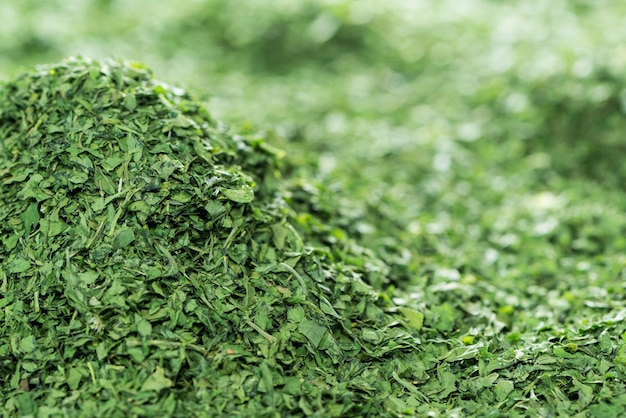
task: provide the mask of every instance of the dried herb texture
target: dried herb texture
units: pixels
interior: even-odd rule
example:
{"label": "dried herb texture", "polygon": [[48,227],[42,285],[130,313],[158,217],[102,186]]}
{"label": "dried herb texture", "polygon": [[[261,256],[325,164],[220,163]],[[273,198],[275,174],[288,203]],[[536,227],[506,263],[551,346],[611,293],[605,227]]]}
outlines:
{"label": "dried herb texture", "polygon": [[382,415],[399,413],[390,399],[392,371],[379,366],[389,357],[419,343],[412,334],[421,326],[421,313],[411,312],[406,327],[391,313],[388,298],[374,290],[367,282],[385,274],[385,264],[343,237],[333,250],[317,245],[333,229],[317,220],[299,193],[298,213],[289,205],[293,195],[280,178],[280,153],[260,140],[236,136],[212,120],[202,105],[184,92],[154,80],[149,70],[138,64],[114,61],[98,62],[77,58],[22,74],[0,87],[0,404],[12,414],[40,416],[187,416]]}

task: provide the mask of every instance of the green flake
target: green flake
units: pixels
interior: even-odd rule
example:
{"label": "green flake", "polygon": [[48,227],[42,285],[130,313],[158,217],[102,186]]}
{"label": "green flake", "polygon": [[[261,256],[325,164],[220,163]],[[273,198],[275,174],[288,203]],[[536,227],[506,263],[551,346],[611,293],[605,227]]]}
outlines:
{"label": "green flake", "polygon": [[113,248],[116,249],[125,247],[132,243],[135,239],[135,235],[133,229],[128,228],[118,231],[113,241]]}
{"label": "green flake", "polygon": [[152,332],[152,326],[150,322],[144,319],[142,319],[137,323],[136,328],[137,326],[137,331],[140,335],[144,337],[149,336]]}
{"label": "green flake", "polygon": [[124,97],[124,99],[123,103],[127,110],[131,111],[135,110],[137,106],[137,102],[136,97],[134,94],[130,93]]}
{"label": "green flake", "polygon": [[455,323],[456,315],[453,307],[449,303],[445,303],[438,306],[434,306],[428,313],[426,317],[429,323],[437,329],[441,331],[447,331],[451,330]]}
{"label": "green flake", "polygon": [[28,207],[22,215],[21,218],[24,224],[25,232],[25,236],[29,236],[31,232],[32,228],[37,226],[39,222],[40,218],[38,208],[38,204],[34,203],[28,206]]}
{"label": "green flake", "polygon": [[239,203],[251,203],[254,199],[254,193],[252,189],[247,187],[240,189],[222,189],[221,193],[223,193],[225,197],[232,201]]}
{"label": "green flake", "polygon": [[423,327],[424,317],[423,313],[419,312],[407,307],[399,307],[399,311],[404,315],[405,319],[412,328],[419,330]]}
{"label": "green flake", "polygon": [[314,347],[318,347],[328,329],[315,321],[307,319],[303,319],[298,325],[298,331],[304,335],[311,343]]}
{"label": "green flake", "polygon": [[140,390],[143,391],[159,391],[171,387],[173,384],[172,380],[168,379],[164,374],[164,369],[160,367],[157,367],[154,373],[149,376],[143,383]]}
{"label": "green flake", "polygon": [[84,183],[88,180],[89,176],[89,174],[84,172],[75,172],[69,177],[69,181],[76,184],[80,184]]}
{"label": "green flake", "polygon": [[27,260],[21,257],[17,257],[11,262],[7,265],[7,272],[12,273],[21,273],[25,272],[30,269],[31,265],[31,263]]}
{"label": "green flake", "polygon": [[504,379],[499,379],[496,384],[494,389],[497,401],[504,401],[514,389],[514,384],[512,381]]}
{"label": "green flake", "polygon": [[34,351],[36,347],[35,338],[31,335],[21,339],[19,343],[18,350],[22,353],[30,353]]}

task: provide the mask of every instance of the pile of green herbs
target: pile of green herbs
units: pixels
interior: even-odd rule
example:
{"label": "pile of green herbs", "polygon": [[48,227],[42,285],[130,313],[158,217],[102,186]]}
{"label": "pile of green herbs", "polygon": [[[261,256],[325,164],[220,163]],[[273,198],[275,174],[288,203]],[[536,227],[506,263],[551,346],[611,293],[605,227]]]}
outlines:
{"label": "pile of green herbs", "polygon": [[[2,138],[0,213],[0,325],[1,403],[11,414],[45,416],[64,414],[84,416],[226,414],[255,415],[314,414],[320,416],[375,413],[382,414],[394,406],[389,390],[402,397],[404,380],[392,381],[396,371],[380,365],[417,348],[422,315],[405,307],[398,310],[367,283],[380,282],[389,268],[381,261],[316,218],[312,191],[288,190],[280,181],[280,152],[259,139],[244,138],[221,129],[200,104],[181,91],[153,80],[149,71],[137,64],[70,59],[58,65],[42,66],[2,85],[0,92],[0,131]],[[296,212],[290,205],[291,199],[299,199]]]}

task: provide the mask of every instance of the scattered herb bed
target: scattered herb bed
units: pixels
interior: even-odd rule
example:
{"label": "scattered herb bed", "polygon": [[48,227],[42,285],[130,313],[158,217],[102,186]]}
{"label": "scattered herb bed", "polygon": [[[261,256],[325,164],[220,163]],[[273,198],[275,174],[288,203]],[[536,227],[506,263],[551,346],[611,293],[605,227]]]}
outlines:
{"label": "scattered herb bed", "polygon": [[[199,128],[201,141],[219,138],[232,153],[209,152],[211,164],[186,160],[178,153],[145,153],[142,128],[123,118],[103,125],[112,130],[129,126],[142,135],[130,149],[119,131],[112,142],[129,158],[128,167],[169,186],[160,202],[170,201],[167,225],[178,225],[183,218],[194,224],[186,231],[191,244],[201,221],[175,214],[194,212],[205,222],[208,204],[198,205],[195,179],[184,187],[175,181],[199,166],[240,173],[215,188],[235,190],[208,198],[230,207],[220,219],[246,214],[243,231],[217,256],[255,272],[255,249],[245,261],[232,261],[234,245],[252,242],[253,234],[266,232],[268,247],[276,248],[276,258],[299,273],[309,293],[299,293],[298,278],[284,266],[262,274],[269,282],[253,281],[220,300],[247,300],[212,308],[196,299],[201,293],[184,281],[200,273],[182,260],[207,258],[181,241],[165,253],[125,223],[147,212],[129,209],[139,195],[118,196],[99,212],[94,199],[83,212],[69,205],[77,194],[105,199],[119,191],[120,164],[105,170],[89,151],[60,151],[60,183],[68,203],[58,207],[59,219],[79,237],[86,230],[92,242],[68,243],[58,267],[36,254],[51,212],[40,212],[51,202],[31,183],[31,197],[13,199],[6,209],[4,193],[21,191],[13,171],[0,174],[0,214],[11,222],[0,224],[0,326],[0,402],[4,416],[44,416],[83,415],[136,416],[162,415],[201,416],[221,410],[223,415],[254,415],[485,416],[565,416],[618,417],[626,414],[624,275],[626,240],[623,155],[625,58],[620,33],[623,4],[594,4],[578,0],[550,3],[534,0],[522,3],[482,0],[426,2],[347,0],[262,3],[215,0],[156,7],[140,0],[120,9],[114,2],[50,1],[43,26],[40,5],[26,1],[1,9],[8,17],[0,42],[0,71],[9,74],[19,65],[57,60],[83,49],[98,56],[125,56],[147,61],[162,74],[210,95],[210,111],[247,134],[268,126],[270,132],[241,139],[211,120],[196,100],[153,80],[143,66],[82,62],[115,83],[107,112],[131,115],[157,108],[155,96],[164,95],[176,111],[159,113],[148,125],[177,142]],[[21,146],[0,149],[3,170],[42,145],[17,142],[33,125],[35,111],[53,112],[48,103],[17,110],[4,87],[27,95],[31,85],[16,86],[20,76],[1,87],[0,144],[8,137]],[[317,259],[330,280],[344,274],[372,293],[346,291],[351,301],[370,301],[351,327],[342,327],[320,296],[309,291],[310,261]],[[353,357],[362,370],[338,364],[313,323],[276,310],[300,304],[307,319],[324,325],[348,360]],[[139,281],[138,287],[98,287],[97,269]],[[85,177],[85,156],[115,184],[94,187]],[[53,279],[44,298],[33,282],[43,267]],[[87,247],[112,263],[82,266]],[[161,154],[182,163],[183,168],[152,168]],[[215,308],[228,314],[222,322],[194,315]],[[295,355],[284,353],[284,331],[291,330],[288,342],[301,343]],[[71,131],[82,126],[59,116],[52,126]],[[152,242],[170,245],[176,235],[162,229]],[[70,230],[50,230],[45,236],[60,245]],[[127,98],[143,79],[150,95]],[[242,343],[210,346],[207,341],[242,337]],[[34,160],[20,165],[47,174],[51,170]],[[344,319],[334,297],[313,286]],[[197,332],[210,326],[231,332],[228,336]],[[220,221],[209,227],[219,234],[234,230]],[[274,293],[245,292],[279,282]],[[274,231],[280,218],[297,232]],[[96,358],[79,366],[80,353],[93,353]],[[144,19],[145,7],[152,7],[159,18]],[[202,376],[181,389],[179,384],[196,373]],[[187,203],[173,197],[180,191],[192,196]],[[92,217],[115,227],[85,224]],[[146,217],[147,231],[157,231],[157,223]],[[68,277],[79,284],[66,291],[63,287]],[[361,348],[356,356],[340,340]],[[41,91],[20,101],[40,101]],[[150,302],[163,307],[161,313],[151,313]],[[44,339],[47,328],[62,339]],[[272,309],[253,305],[261,297]],[[134,274],[148,265],[151,276]],[[64,85],[57,93],[81,90]],[[22,286],[19,299],[9,286]],[[286,158],[268,143],[288,151]],[[397,347],[383,354],[371,350]],[[41,131],[46,137],[64,133]]]}

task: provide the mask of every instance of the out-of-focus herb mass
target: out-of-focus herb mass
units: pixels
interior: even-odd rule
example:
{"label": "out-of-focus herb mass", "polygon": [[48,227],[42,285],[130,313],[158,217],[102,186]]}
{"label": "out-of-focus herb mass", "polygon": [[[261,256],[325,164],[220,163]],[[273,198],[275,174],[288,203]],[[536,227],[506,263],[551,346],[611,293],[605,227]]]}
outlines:
{"label": "out-of-focus herb mass", "polygon": [[245,138],[229,132],[210,117],[201,104],[184,92],[155,80],[143,65],[118,61],[98,62],[79,58],[25,72],[0,86],[0,406],[21,416],[193,416],[222,415],[267,416],[302,415],[329,416],[398,413],[407,406],[397,399],[414,385],[401,377],[401,355],[419,350],[418,330],[422,327],[423,314],[407,308],[394,308],[389,296],[376,291],[370,284],[386,281],[387,265],[316,217],[314,186],[297,182],[290,185],[281,178],[281,152],[259,139]]}

